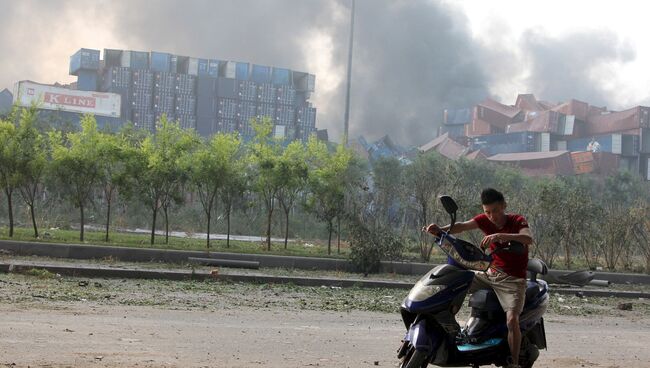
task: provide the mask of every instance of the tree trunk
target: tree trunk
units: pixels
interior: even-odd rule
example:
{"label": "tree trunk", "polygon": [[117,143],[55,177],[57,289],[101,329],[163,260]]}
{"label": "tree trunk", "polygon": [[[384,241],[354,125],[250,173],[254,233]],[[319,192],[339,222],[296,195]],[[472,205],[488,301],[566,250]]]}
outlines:
{"label": "tree trunk", "polygon": [[337,253],[340,254],[340,244],[341,236],[340,229],[341,231],[340,221],[340,217],[337,217]]}
{"label": "tree trunk", "polygon": [[107,199],[107,216],[106,221],[105,238],[105,242],[108,242],[109,240],[109,229],[110,225],[111,205],[111,201],[112,193]]}
{"label": "tree trunk", "polygon": [[285,232],[284,249],[287,249],[288,238],[289,224],[289,215],[290,209],[285,209]]}
{"label": "tree trunk", "polygon": [[570,246],[566,241],[565,244],[565,264],[568,270],[569,269],[570,271],[571,267],[571,251]]}
{"label": "tree trunk", "polygon": [[271,249],[271,233],[272,217],[273,209],[270,209],[268,212],[267,223],[267,229],[266,233],[267,239],[266,238],[267,244],[267,250],[270,251]]}
{"label": "tree trunk", "polygon": [[328,222],[328,255],[331,255],[331,242],[333,227],[332,221],[330,219]]}
{"label": "tree trunk", "polygon": [[37,238],[39,236],[36,222],[35,218],[34,207],[33,202],[30,206],[29,204],[32,222],[34,231],[34,237]]}
{"label": "tree trunk", "polygon": [[227,248],[229,248],[230,233],[231,223],[231,217],[230,219],[232,206],[231,204],[228,204],[227,209],[227,215],[226,213],[227,219],[227,244],[226,242]]}
{"label": "tree trunk", "polygon": [[165,244],[168,244],[169,236],[169,231],[168,212],[168,208],[167,206],[163,206],[163,208],[165,219]]}
{"label": "tree trunk", "polygon": [[153,208],[153,213],[152,226],[150,244],[154,246],[155,236],[156,223],[157,211],[158,210],[156,207],[154,210]]}
{"label": "tree trunk", "polygon": [[13,216],[12,195],[12,191],[5,188],[5,193],[7,197],[8,210],[9,222],[9,237],[13,237],[14,233],[14,220]]}
{"label": "tree trunk", "polygon": [[84,208],[82,202],[80,205],[80,241],[83,242],[84,240]]}
{"label": "tree trunk", "polygon": [[206,242],[206,246],[209,250],[210,246],[210,233],[211,215],[211,211],[209,208],[207,212],[206,210],[207,220],[207,231]]}

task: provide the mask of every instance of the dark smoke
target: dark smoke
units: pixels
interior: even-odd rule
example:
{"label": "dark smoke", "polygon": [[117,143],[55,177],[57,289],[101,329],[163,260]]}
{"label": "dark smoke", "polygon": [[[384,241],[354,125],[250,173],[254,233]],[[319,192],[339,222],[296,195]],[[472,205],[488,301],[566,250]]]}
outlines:
{"label": "dark smoke", "polygon": [[[604,63],[630,61],[635,54],[611,32],[599,31],[578,33],[559,38],[550,38],[538,32],[527,32],[520,45],[504,45],[500,51],[472,39],[465,15],[451,2],[424,0],[357,0],[350,125],[351,140],[362,134],[372,140],[387,133],[401,144],[421,144],[434,136],[444,108],[465,108],[488,96],[492,83],[531,68],[527,91],[554,102],[573,97],[597,104],[608,104],[608,95],[598,80],[593,80],[590,71]],[[48,83],[67,78],[67,57],[79,48],[121,48],[147,51],[156,50],[191,56],[247,61],[254,63],[279,66],[316,73],[308,68],[315,58],[306,46],[315,34],[324,34],[332,40],[331,71],[339,82],[328,94],[322,84],[333,75],[317,75],[315,100],[318,110],[317,127],[329,129],[330,137],[338,141],[342,133],[350,0],[196,0],[184,2],[175,0],[135,1],[120,0],[91,2],[78,0],[24,1],[0,0],[0,23],[6,31],[0,34],[0,88],[11,87],[16,80],[31,79]],[[91,27],[101,27],[112,32],[115,45],[94,37],[96,30]],[[91,43],[67,41],[82,33],[90,34]],[[517,60],[511,50],[520,47],[525,59]],[[45,66],[52,68],[55,63],[57,72],[52,76],[41,71]],[[80,19],[97,20],[96,24],[86,21],[84,29],[77,29]],[[53,49],[60,50],[63,55],[53,56]]]}
{"label": "dark smoke", "polygon": [[351,126],[350,136],[365,134],[373,136],[389,133],[398,142],[411,144],[422,143],[435,136],[435,129],[442,116],[442,110],[446,108],[460,108],[472,105],[487,96],[488,88],[483,72],[477,62],[477,54],[466,24],[466,18],[451,6],[427,1],[388,1],[363,0],[357,2],[357,24],[353,70]]}

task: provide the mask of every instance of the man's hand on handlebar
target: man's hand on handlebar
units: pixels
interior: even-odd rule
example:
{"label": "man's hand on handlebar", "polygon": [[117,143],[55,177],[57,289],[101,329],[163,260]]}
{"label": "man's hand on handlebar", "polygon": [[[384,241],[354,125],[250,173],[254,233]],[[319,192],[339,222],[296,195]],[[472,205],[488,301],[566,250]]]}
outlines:
{"label": "man's hand on handlebar", "polygon": [[442,230],[437,224],[433,223],[429,225],[422,228],[422,231],[425,232],[429,233],[435,236],[438,236],[442,231]]}
{"label": "man's hand on handlebar", "polygon": [[484,249],[488,248],[492,243],[501,241],[500,234],[492,234],[484,237],[480,245],[481,248]]}

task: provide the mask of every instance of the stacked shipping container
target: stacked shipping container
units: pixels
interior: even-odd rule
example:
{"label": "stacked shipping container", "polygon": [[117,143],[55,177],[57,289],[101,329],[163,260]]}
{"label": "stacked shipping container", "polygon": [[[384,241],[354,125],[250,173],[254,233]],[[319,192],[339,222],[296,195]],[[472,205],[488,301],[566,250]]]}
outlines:
{"label": "stacked shipping container", "polygon": [[[315,131],[315,109],[310,106],[307,100],[314,89],[315,79],[313,75],[287,69],[237,62],[195,58],[158,52],[144,52],[104,49],[104,61],[99,61],[99,51],[82,49],[71,58],[71,71],[81,72],[79,83],[83,88],[92,89],[97,83],[101,91],[119,93],[123,100],[121,116],[123,120],[132,120],[137,127],[153,130],[155,122],[165,115],[171,120],[177,120],[183,128],[195,128],[203,137],[219,132],[238,132],[245,136],[251,136],[253,132],[250,119],[267,116],[281,128],[273,130],[278,134],[305,139]],[[95,81],[91,80],[98,72],[101,77]],[[90,72],[84,71],[83,67],[90,68]]]}

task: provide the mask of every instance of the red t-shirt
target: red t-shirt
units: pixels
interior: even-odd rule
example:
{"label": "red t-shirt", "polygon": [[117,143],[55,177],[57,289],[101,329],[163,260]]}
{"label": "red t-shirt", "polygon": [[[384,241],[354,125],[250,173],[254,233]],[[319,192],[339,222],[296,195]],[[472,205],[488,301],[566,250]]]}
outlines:
{"label": "red t-shirt", "polygon": [[[521,278],[525,278],[526,274],[528,259],[528,247],[525,247],[525,252],[522,254],[516,254],[508,252],[497,253],[493,255],[493,261],[492,266],[504,272],[509,275]],[[521,229],[529,227],[527,221],[523,216],[516,214],[507,214],[507,221],[503,227],[499,230],[489,219],[486,214],[480,214],[472,218],[485,235],[489,235],[499,233],[518,234]],[[492,252],[497,248],[506,245],[499,243],[492,243],[488,246]]]}

